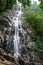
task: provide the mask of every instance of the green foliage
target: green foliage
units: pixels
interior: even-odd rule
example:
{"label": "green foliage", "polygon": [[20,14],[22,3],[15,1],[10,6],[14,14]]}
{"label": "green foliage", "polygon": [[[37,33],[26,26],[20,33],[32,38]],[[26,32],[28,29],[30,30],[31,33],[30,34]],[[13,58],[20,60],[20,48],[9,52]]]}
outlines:
{"label": "green foliage", "polygon": [[1,11],[6,9],[6,0],[1,0],[0,3],[0,9]]}
{"label": "green foliage", "polygon": [[43,54],[43,16],[39,15],[41,14],[32,13],[34,14],[30,13],[32,14],[29,13],[29,15],[26,20],[26,22],[30,24],[33,30],[32,31],[32,39],[35,43],[33,47],[33,49],[37,52],[39,57],[43,60],[43,56],[42,58]]}
{"label": "green foliage", "polygon": [[19,0],[19,2],[23,2],[23,0]]}
{"label": "green foliage", "polygon": [[1,15],[6,17],[7,16],[7,12],[1,12]]}
{"label": "green foliage", "polygon": [[40,7],[42,10],[43,12],[43,2],[42,4],[41,2]]}
{"label": "green foliage", "polygon": [[12,8],[13,4],[16,4],[16,0],[7,0],[7,8],[10,8],[8,9]]}
{"label": "green foliage", "polygon": [[35,4],[31,4],[31,6],[26,8],[25,13],[29,15],[36,14],[42,16],[43,16],[43,12],[39,6],[39,4],[38,6],[35,2]]}
{"label": "green foliage", "polygon": [[12,8],[13,4],[17,3],[16,2],[16,0],[0,0],[0,12],[4,11],[9,8]]}

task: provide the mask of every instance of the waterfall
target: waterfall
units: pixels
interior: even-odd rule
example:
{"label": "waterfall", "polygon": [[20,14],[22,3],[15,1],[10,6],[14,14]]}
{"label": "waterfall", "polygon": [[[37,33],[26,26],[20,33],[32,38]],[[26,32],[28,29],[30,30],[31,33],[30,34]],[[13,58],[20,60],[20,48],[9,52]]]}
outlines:
{"label": "waterfall", "polygon": [[18,59],[18,56],[20,56],[19,49],[20,39],[19,32],[22,31],[22,23],[20,19],[21,15],[22,14],[23,14],[21,9],[23,8],[21,6],[23,5],[17,1],[19,0],[16,0],[17,4],[17,12],[15,12],[16,14],[15,18],[14,16],[12,22],[13,22],[12,25],[13,25],[15,29],[15,33],[13,37],[14,39],[13,38],[14,46],[14,57],[15,55]]}

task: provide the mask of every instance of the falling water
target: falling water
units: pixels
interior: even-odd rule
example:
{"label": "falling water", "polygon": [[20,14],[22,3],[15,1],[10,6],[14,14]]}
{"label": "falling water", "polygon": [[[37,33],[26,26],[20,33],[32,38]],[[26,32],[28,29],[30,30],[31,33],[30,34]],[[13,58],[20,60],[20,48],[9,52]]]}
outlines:
{"label": "falling water", "polygon": [[14,13],[16,13],[16,17],[13,17],[13,20],[12,20],[14,28],[15,28],[14,41],[13,39],[14,45],[14,57],[15,55],[18,59],[19,54],[20,56],[19,50],[20,38],[19,33],[22,29],[21,25],[22,27],[21,19],[20,21],[21,14],[23,14],[21,10],[22,9],[21,6],[22,4],[17,1],[19,0],[16,0],[17,4],[17,11]]}

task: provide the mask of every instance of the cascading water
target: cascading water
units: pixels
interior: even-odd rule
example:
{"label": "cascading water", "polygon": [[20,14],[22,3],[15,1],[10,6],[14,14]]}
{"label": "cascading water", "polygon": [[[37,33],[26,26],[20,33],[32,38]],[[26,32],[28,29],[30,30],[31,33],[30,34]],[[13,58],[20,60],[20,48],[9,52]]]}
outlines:
{"label": "cascading water", "polygon": [[19,54],[20,56],[19,49],[20,39],[19,32],[22,31],[22,26],[21,28],[22,24],[20,18],[22,13],[23,14],[21,10],[21,3],[18,2],[18,0],[16,0],[18,8],[17,6],[17,12],[14,13],[16,13],[16,17],[13,17],[13,20],[12,20],[14,28],[15,28],[15,33],[13,37],[14,37],[14,41],[13,39],[14,45],[14,57],[15,55],[18,59]]}

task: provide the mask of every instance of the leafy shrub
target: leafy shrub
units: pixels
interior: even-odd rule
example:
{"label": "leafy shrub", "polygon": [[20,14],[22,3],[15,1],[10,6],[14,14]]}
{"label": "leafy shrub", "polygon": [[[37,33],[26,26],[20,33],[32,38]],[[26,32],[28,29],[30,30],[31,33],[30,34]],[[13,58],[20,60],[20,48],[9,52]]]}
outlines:
{"label": "leafy shrub", "polygon": [[0,3],[0,12],[5,11],[7,9],[12,8],[13,4],[17,3],[16,2],[16,0],[1,0]]}
{"label": "leafy shrub", "polygon": [[7,9],[6,8],[6,0],[1,0],[0,5],[0,11]]}
{"label": "leafy shrub", "polygon": [[[28,18],[27,16],[26,22],[30,24],[33,30],[32,31],[32,37],[33,35],[32,40],[35,42],[35,43],[33,47],[33,49],[37,52],[39,57],[43,60],[43,17],[39,15],[35,14],[31,14]],[[34,39],[35,40],[33,40],[33,39]]]}
{"label": "leafy shrub", "polygon": [[43,11],[43,3],[42,4],[41,2],[40,7]]}

